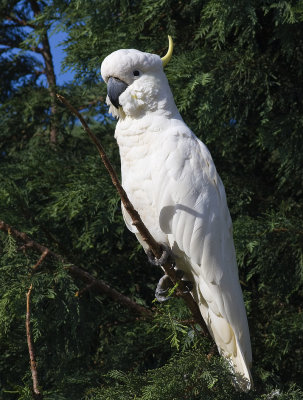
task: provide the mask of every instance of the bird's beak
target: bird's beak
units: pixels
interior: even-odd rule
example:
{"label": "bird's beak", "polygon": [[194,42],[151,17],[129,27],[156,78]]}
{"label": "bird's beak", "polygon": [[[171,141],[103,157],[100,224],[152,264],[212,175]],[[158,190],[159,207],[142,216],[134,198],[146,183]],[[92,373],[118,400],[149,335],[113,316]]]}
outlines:
{"label": "bird's beak", "polygon": [[110,100],[113,105],[118,109],[120,105],[119,100],[119,96],[125,91],[128,86],[127,84],[119,79],[114,77],[110,77],[108,80],[107,85],[107,93]]}

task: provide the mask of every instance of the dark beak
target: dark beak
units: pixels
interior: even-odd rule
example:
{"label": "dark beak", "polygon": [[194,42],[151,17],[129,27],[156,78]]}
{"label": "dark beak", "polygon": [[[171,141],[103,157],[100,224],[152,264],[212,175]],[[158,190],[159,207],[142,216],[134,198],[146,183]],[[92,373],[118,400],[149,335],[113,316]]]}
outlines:
{"label": "dark beak", "polygon": [[118,109],[120,105],[119,101],[119,97],[125,90],[128,86],[126,83],[117,78],[111,77],[108,79],[107,86],[107,90],[108,96],[112,104]]}

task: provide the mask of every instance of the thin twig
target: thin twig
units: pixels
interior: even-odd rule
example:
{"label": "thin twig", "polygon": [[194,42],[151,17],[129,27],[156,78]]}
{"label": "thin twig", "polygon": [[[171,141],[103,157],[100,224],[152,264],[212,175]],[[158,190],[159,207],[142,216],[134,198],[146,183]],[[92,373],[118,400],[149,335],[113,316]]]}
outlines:
{"label": "thin twig", "polygon": [[150,317],[153,315],[152,311],[145,307],[138,304],[126,296],[111,287],[105,282],[103,280],[94,278],[86,271],[75,265],[67,263],[61,255],[56,253],[44,246],[34,241],[26,234],[17,230],[4,222],[0,220],[0,230],[1,230],[10,234],[16,238],[24,242],[24,248],[31,248],[41,253],[42,255],[38,262],[42,259],[43,254],[51,256],[64,264],[68,264],[65,268],[66,268],[71,275],[80,279],[87,284],[92,284],[92,288],[97,292],[103,295],[106,295],[116,302],[141,315],[146,317]]}
{"label": "thin twig", "polygon": [[[162,256],[162,251],[161,247],[152,236],[144,224],[140,216],[131,203],[125,191],[121,185],[117,175],[110,162],[100,142],[90,129],[80,113],[61,95],[57,94],[57,98],[75,115],[78,117],[83,127],[97,148],[103,162],[110,175],[111,179],[119,194],[122,202],[127,212],[132,219],[132,223],[138,230],[138,231],[156,258],[158,259]],[[205,335],[211,338],[210,334],[202,317],[198,306],[191,295],[186,288],[183,282],[177,275],[175,270],[171,267],[171,263],[168,261],[162,266],[166,273],[174,284],[178,283],[177,292],[178,295],[183,298],[191,312],[195,320],[201,327]]]}
{"label": "thin twig", "polygon": [[37,26],[25,20],[24,20],[12,15],[8,15],[4,17],[6,18],[4,19],[12,21],[15,23],[20,26],[27,26],[32,28],[35,29],[37,28]]}
{"label": "thin twig", "polygon": [[49,255],[49,250],[48,249],[44,250],[44,251],[38,261],[32,268],[34,270],[41,264],[47,255],[48,253]]}
{"label": "thin twig", "polygon": [[39,386],[37,368],[35,358],[34,349],[32,341],[30,325],[30,297],[32,289],[32,285],[31,285],[26,295],[26,331],[28,348],[29,352],[30,362],[30,367],[32,376],[33,388],[33,395],[34,399],[37,399],[42,400],[43,396],[39,389]]}

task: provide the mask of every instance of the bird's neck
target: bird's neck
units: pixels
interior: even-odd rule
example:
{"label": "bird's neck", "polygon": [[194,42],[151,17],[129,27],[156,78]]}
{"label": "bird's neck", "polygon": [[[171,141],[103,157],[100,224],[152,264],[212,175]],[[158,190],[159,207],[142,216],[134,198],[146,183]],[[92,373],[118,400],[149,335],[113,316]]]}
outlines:
{"label": "bird's neck", "polygon": [[159,117],[166,119],[175,118],[180,118],[178,110],[176,106],[165,74],[164,72],[156,74],[150,73],[144,74],[144,76],[127,87],[127,89],[120,95],[119,100],[120,107],[118,111],[113,109],[113,105],[110,109],[110,112],[113,112],[118,117],[122,124],[128,120],[133,120],[135,124],[139,120],[148,120]]}
{"label": "bird's neck", "polygon": [[[126,140],[131,137],[135,137],[143,139],[144,136],[148,137],[152,137],[161,135],[165,135],[165,131],[178,121],[178,123],[184,123],[183,120],[176,107],[173,109],[167,109],[165,108],[145,113],[135,119],[131,116],[125,115],[118,120],[115,132],[115,136],[119,145],[119,138],[126,138]],[[134,139],[135,141],[138,139]]]}

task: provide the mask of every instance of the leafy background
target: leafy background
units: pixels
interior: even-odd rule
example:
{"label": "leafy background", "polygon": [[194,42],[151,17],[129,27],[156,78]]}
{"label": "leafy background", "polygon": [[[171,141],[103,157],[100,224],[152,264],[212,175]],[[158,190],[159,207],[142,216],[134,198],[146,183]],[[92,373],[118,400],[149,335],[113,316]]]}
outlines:
{"label": "leafy background", "polygon": [[[63,257],[63,261],[47,256],[37,269],[32,269],[42,255],[3,229],[0,233],[0,400],[33,398],[25,329],[26,293],[31,283],[32,332],[40,385],[45,399],[84,399],[88,400],[123,399],[301,399],[303,370],[302,255],[302,126],[303,1],[236,0],[148,1],[79,0],[27,1],[2,0],[0,7],[0,219]],[[253,350],[253,375],[256,389],[247,394],[236,392],[224,361],[216,355],[209,356],[212,346],[195,325],[186,323],[190,317],[183,303],[176,298],[163,306],[153,302],[155,285],[162,274],[149,264],[133,236],[126,230],[121,216],[120,203],[94,147],[72,115],[53,99],[55,91],[65,95],[81,112],[106,149],[115,168],[119,171],[119,153],[113,136],[115,125],[104,104],[106,89],[99,76],[99,66],[106,55],[119,48],[134,48],[163,55],[167,46],[167,34],[172,34],[175,44],[174,56],[166,71],[178,107],[185,121],[209,148],[225,186],[233,223],[240,278],[248,316]],[[69,264],[75,264],[153,312],[153,319],[137,315],[69,274]],[[74,71],[74,81],[59,85],[53,75],[53,60],[47,61],[49,33],[54,27],[59,32],[66,32],[64,66]]]}

